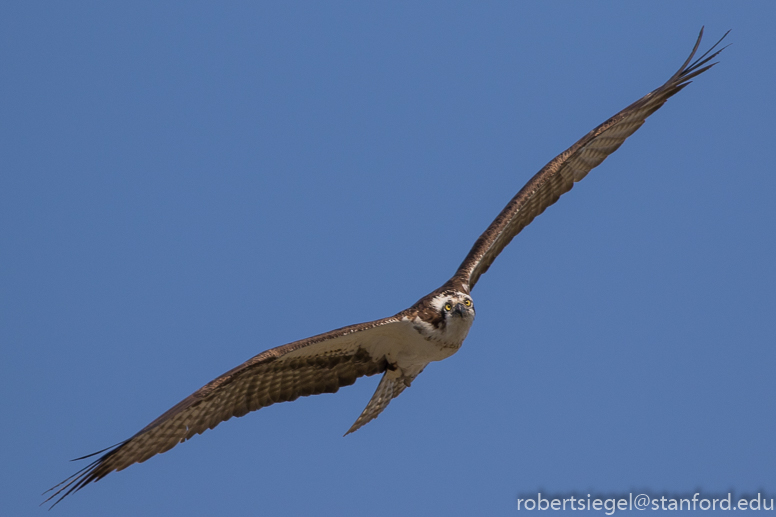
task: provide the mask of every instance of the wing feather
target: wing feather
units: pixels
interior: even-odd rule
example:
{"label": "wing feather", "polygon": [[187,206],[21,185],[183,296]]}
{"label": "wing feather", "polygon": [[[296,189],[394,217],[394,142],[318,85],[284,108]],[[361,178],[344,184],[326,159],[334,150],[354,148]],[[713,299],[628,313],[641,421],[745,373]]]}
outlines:
{"label": "wing feather", "polygon": [[712,52],[725,37],[727,33],[702,56],[690,64],[700,44],[703,34],[702,28],[693,50],[680,69],[664,84],[624,109],[591,131],[572,146],[548,163],[519,191],[475,243],[457,271],[447,284],[466,291],[470,291],[500,253],[518,233],[547,208],[554,203],[614,151],[643,124],[647,117],[656,111],[671,97],[688,85],[691,79],[712,67],[717,63],[707,64],[725,48]]}
{"label": "wing feather", "polygon": [[216,426],[222,422],[279,402],[293,401],[299,397],[338,391],[340,387],[351,385],[360,377],[385,372],[389,365],[380,346],[390,343],[392,330],[401,332],[396,317],[346,327],[265,351],[210,382],[171,408],[129,439],[114,446],[81,459],[103,453],[99,458],[52,489],[56,490],[44,503],[58,497],[54,505],[70,494],[114,471],[120,471],[135,463],[140,463]]}

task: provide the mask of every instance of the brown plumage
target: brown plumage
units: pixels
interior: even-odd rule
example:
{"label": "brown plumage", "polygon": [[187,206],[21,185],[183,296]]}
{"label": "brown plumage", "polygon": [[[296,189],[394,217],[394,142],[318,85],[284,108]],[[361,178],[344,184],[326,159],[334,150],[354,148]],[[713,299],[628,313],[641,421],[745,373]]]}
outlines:
{"label": "brown plumage", "polygon": [[159,454],[224,421],[279,402],[292,401],[301,396],[336,392],[341,387],[353,384],[358,377],[384,373],[383,378],[368,405],[348,432],[352,432],[373,419],[420,374],[427,363],[453,354],[462,342],[474,317],[473,305],[468,295],[480,277],[514,236],[612,153],[643,124],[646,118],[687,85],[690,80],[714,65],[709,63],[722,49],[710,54],[720,41],[690,65],[702,39],[702,29],[693,51],[679,70],[664,84],[607,120],[547,164],[522,188],[478,239],[453,277],[441,287],[393,317],[346,327],[265,351],[210,382],[173,407],[129,439],[112,447],[85,457],[106,453],[83,469],[50,490],[56,490],[46,501],[59,497],[54,504],[93,481]]}
{"label": "brown plumage", "polygon": [[[323,393],[335,393],[340,387],[351,385],[360,377],[385,372],[389,365],[385,359],[375,359],[351,337],[358,333],[361,339],[367,338],[369,333],[380,326],[396,322],[395,317],[346,327],[265,351],[210,382],[174,406],[129,439],[110,448],[111,450],[63,482],[64,486],[54,496],[67,489],[62,497],[114,471],[119,471],[135,463],[142,462],[218,425],[222,422],[279,402],[293,401],[299,397]],[[297,357],[288,357],[300,349],[307,353]],[[106,451],[106,449],[80,459],[87,458]]]}
{"label": "brown plumage", "polygon": [[700,44],[703,34],[702,28],[693,51],[677,72],[664,84],[619,112],[594,129],[542,168],[513,198],[475,243],[449,284],[461,288],[473,288],[481,275],[487,271],[493,261],[509,242],[537,216],[556,201],[612,153],[645,122],[646,118],[660,108],[671,97],[688,85],[691,79],[711,68],[715,63],[709,64],[724,48],[710,54],[726,35],[694,62],[690,64]]}

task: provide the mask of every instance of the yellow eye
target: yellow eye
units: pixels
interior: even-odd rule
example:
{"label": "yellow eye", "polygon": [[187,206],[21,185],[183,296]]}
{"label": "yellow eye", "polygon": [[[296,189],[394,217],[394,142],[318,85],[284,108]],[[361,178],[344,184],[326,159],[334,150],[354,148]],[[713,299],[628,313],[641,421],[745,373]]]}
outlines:
{"label": "yellow eye", "polygon": [[446,303],[444,307],[445,310],[447,311],[451,311],[452,309],[452,305],[450,303]]}
{"label": "yellow eye", "polygon": [[472,304],[471,300],[467,299],[464,301],[464,305],[467,307],[470,307]]}

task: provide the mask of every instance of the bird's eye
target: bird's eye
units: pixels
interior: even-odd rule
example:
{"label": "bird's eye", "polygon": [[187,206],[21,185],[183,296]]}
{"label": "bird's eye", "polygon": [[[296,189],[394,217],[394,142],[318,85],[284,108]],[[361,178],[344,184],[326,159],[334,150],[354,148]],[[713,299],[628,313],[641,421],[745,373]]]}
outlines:
{"label": "bird's eye", "polygon": [[467,299],[464,301],[464,305],[467,307],[470,307],[472,304],[471,300]]}
{"label": "bird's eye", "polygon": [[449,302],[444,305],[444,307],[445,311],[449,311],[448,312],[452,310],[452,306]]}

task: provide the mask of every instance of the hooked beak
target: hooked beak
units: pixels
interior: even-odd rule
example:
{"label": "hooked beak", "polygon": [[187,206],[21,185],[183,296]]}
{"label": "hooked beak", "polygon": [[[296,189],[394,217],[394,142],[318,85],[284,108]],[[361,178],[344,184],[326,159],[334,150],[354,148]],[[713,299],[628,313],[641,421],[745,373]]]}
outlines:
{"label": "hooked beak", "polygon": [[466,310],[465,306],[461,303],[457,303],[454,308],[453,313],[459,316],[463,316],[465,314]]}

